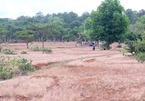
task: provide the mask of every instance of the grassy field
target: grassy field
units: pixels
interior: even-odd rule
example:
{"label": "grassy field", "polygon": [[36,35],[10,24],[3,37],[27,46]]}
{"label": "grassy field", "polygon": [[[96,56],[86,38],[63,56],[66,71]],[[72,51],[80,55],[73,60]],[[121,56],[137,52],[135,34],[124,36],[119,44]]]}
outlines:
{"label": "grassy field", "polygon": [[[87,46],[79,47],[81,46],[75,47],[75,43],[71,42],[62,43],[59,42],[55,43],[45,43],[45,47],[52,49],[53,52],[50,54],[44,54],[41,52],[35,52],[26,49],[25,43],[20,43],[10,44],[5,47],[8,47],[15,50],[17,54],[15,55],[7,55],[13,57],[21,57],[33,60],[32,64],[37,70],[27,76],[22,76],[3,81],[0,82],[0,101],[145,101],[145,64],[140,64],[132,57],[123,56],[121,52],[117,51],[114,47],[117,45],[113,45],[113,50],[101,50],[97,48],[95,51],[92,51],[92,47]],[[34,43],[29,45],[30,47],[35,46],[41,46],[41,43]],[[26,51],[28,54],[21,54],[21,51]]]}

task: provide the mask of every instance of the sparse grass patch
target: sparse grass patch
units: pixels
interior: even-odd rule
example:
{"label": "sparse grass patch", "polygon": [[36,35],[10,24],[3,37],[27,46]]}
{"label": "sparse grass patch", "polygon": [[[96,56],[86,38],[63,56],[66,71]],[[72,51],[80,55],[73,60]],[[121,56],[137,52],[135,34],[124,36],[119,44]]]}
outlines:
{"label": "sparse grass patch", "polygon": [[37,46],[33,46],[35,47],[31,47],[31,51],[41,51],[41,48]]}
{"label": "sparse grass patch", "polygon": [[25,51],[21,51],[21,54],[27,54],[27,52]]}
{"label": "sparse grass patch", "polygon": [[42,52],[45,53],[52,53],[52,50],[47,48],[42,48]]}
{"label": "sparse grass patch", "polygon": [[2,46],[0,46],[0,54],[2,51]]}
{"label": "sparse grass patch", "polygon": [[36,46],[35,47],[31,47],[31,50],[34,51],[42,51],[42,53],[52,53],[52,50],[47,48],[44,48]]}
{"label": "sparse grass patch", "polygon": [[6,48],[7,49],[2,49],[2,53],[6,54],[10,54],[13,55],[17,53],[13,50]]}
{"label": "sparse grass patch", "polygon": [[123,45],[119,44],[118,43],[117,48],[122,48],[122,46]]}

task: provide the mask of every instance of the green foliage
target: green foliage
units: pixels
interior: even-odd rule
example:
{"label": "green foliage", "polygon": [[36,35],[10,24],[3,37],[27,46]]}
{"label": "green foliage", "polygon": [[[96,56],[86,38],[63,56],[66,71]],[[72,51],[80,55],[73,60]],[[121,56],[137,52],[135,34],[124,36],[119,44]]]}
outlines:
{"label": "green foliage", "polygon": [[25,51],[21,51],[21,54],[27,54],[27,52]]}
{"label": "green foliage", "polygon": [[42,52],[45,53],[52,53],[52,50],[47,48],[42,48]]}
{"label": "green foliage", "polygon": [[9,65],[6,60],[6,58],[0,57],[0,80],[3,80],[12,78],[13,74],[11,70],[13,69],[8,66]]}
{"label": "green foliage", "polygon": [[41,47],[35,46],[36,47],[31,47],[31,50],[34,51],[42,51],[42,53],[52,53],[52,50],[50,49]]}
{"label": "green foliage", "polygon": [[[15,76],[23,75],[27,75],[28,72],[30,72],[34,71],[34,69],[31,64],[32,63],[31,59],[30,61],[26,59],[22,58],[21,60],[21,58],[17,58],[3,57],[1,55],[0,60],[0,80],[10,79],[11,78]],[[17,67],[18,71],[15,71],[15,70]]]}
{"label": "green foliage", "polygon": [[145,38],[142,38],[142,40],[138,39],[137,40],[137,41],[133,43],[133,45],[135,49],[135,53],[137,53],[137,54],[141,52],[144,53],[145,53]]}
{"label": "green foliage", "polygon": [[111,49],[111,46],[108,47],[108,45],[105,41],[105,43],[102,43],[101,48],[105,50],[107,49]]}
{"label": "green foliage", "polygon": [[5,69],[3,70],[1,70],[0,73],[0,80],[4,80],[9,79],[13,77],[12,72],[9,71]]}
{"label": "green foliage", "polygon": [[128,40],[128,42],[127,43],[129,52],[130,52],[135,55],[135,58],[139,61],[137,62],[141,62],[141,63],[145,61],[145,37],[141,36],[143,37],[137,39],[133,41],[134,40]]}
{"label": "green foliage", "polygon": [[133,9],[127,9],[125,12],[130,21],[130,24],[135,24],[136,20],[137,22],[138,16],[138,12],[136,11],[131,10]]}
{"label": "green foliage", "polygon": [[41,47],[35,46],[30,48],[32,49],[30,50],[35,51],[41,51]]}
{"label": "green foliage", "polygon": [[125,14],[124,13],[124,8],[121,6],[119,1],[117,0],[105,0],[98,8],[96,12],[95,10],[92,14],[93,18],[92,16],[92,27],[94,32],[90,34],[92,35],[91,36],[94,40],[98,40],[105,41],[107,45],[108,48],[110,44],[114,42],[119,42],[125,34],[127,30],[127,27],[129,23],[129,21]]}
{"label": "green foliage", "polygon": [[2,51],[2,46],[0,46],[0,54]]}
{"label": "green foliage", "polygon": [[128,48],[125,49],[129,51],[128,52],[132,53],[135,52],[134,41],[127,41],[126,43],[128,47]]}
{"label": "green foliage", "polygon": [[19,62],[18,67],[21,73],[21,75],[27,75],[28,72],[30,72],[34,71],[34,69],[31,64],[32,64],[32,63],[31,59],[29,62],[28,60],[23,58],[24,59],[21,59],[17,62]]}
{"label": "green foliage", "polygon": [[16,37],[21,39],[25,41],[29,41],[33,39],[34,33],[32,30],[28,30],[24,29],[22,31],[18,31],[14,34]]}
{"label": "green foliage", "polygon": [[143,53],[141,52],[139,53],[135,56],[138,61],[139,62],[143,63],[145,60],[145,52]]}
{"label": "green foliage", "polygon": [[119,44],[118,43],[117,48],[122,48],[122,46],[123,45]]}
{"label": "green foliage", "polygon": [[136,29],[137,27],[137,32],[141,34],[141,35],[145,35],[145,15],[144,15],[139,18],[138,19],[135,24]]}
{"label": "green foliage", "polygon": [[29,48],[28,45],[28,43],[32,41],[34,37],[34,31],[30,30],[23,29],[22,31],[18,31],[13,35],[22,40],[26,43],[27,47],[28,48]]}
{"label": "green foliage", "polygon": [[7,49],[3,49],[2,52],[2,53],[7,54],[11,54],[12,55],[16,54],[13,50],[9,49],[5,48]]}
{"label": "green foliage", "polygon": [[5,40],[5,36],[6,36],[7,31],[0,23],[0,43],[1,43]]}

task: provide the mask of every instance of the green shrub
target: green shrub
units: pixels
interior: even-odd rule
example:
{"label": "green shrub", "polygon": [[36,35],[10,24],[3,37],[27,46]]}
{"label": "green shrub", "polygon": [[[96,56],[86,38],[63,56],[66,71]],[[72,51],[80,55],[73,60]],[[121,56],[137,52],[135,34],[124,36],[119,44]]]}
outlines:
{"label": "green shrub", "polygon": [[16,54],[13,50],[9,49],[4,49],[1,51],[5,54]]}
{"label": "green shrub", "polygon": [[145,60],[145,53],[140,52],[140,54],[139,52],[136,56],[136,58],[138,61],[139,62],[143,63]]}
{"label": "green shrub", "polygon": [[107,45],[109,44],[104,43],[102,45],[101,43],[101,48],[104,50],[111,49],[113,47],[109,46]]}
{"label": "green shrub", "polygon": [[119,44],[118,43],[117,48],[122,48],[122,46],[123,45]]}
{"label": "green shrub", "polygon": [[0,79],[3,80],[12,78],[12,71],[11,70],[13,69],[8,66],[9,65],[7,61],[6,62],[6,58],[2,57],[0,57]]}
{"label": "green shrub", "polygon": [[31,47],[31,50],[34,51],[41,51],[41,48],[37,46],[33,47]]}
{"label": "green shrub", "polygon": [[125,49],[129,51],[128,52],[132,53],[135,52],[135,46],[134,45],[135,41],[128,41],[126,42],[128,47]]}
{"label": "green shrub", "polygon": [[42,53],[52,53],[52,50],[47,48],[44,48],[36,46],[35,47],[31,47],[31,50],[34,51],[42,51]]}
{"label": "green shrub", "polygon": [[13,77],[13,73],[10,71],[2,70],[0,73],[0,79],[3,80],[9,79]]}
{"label": "green shrub", "polygon": [[21,51],[21,54],[27,54],[27,52],[25,51]]}
{"label": "green shrub", "polygon": [[26,59],[22,58],[24,59],[18,58],[20,59],[16,58],[4,57],[0,57],[0,80],[10,79],[11,78],[15,76],[23,75],[27,75],[28,72],[30,72],[34,71],[34,67],[33,69],[31,62],[32,63],[31,59],[30,61]]}
{"label": "green shrub", "polygon": [[45,53],[52,53],[52,50],[47,48],[42,48],[42,52]]}
{"label": "green shrub", "polygon": [[2,46],[0,46],[0,54],[2,51]]}
{"label": "green shrub", "polygon": [[144,39],[140,40],[139,39],[134,43],[135,51],[136,53],[140,53],[140,52],[144,53],[145,51],[145,40]]}
{"label": "green shrub", "polygon": [[19,62],[18,67],[22,75],[27,75],[28,72],[30,72],[34,71],[34,68],[32,66],[32,61],[30,60],[29,62],[28,60],[23,58],[24,59],[20,59]]}

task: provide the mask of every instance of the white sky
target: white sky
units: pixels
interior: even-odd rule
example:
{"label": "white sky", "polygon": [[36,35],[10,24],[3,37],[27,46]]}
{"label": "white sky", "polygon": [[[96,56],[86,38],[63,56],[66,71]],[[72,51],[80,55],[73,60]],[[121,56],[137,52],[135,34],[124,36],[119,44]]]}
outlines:
{"label": "white sky", "polygon": [[[105,1],[103,0],[0,0],[0,18],[8,17],[9,18],[16,18],[22,15],[27,16],[33,16],[38,12],[40,11],[43,12],[44,15],[48,14],[57,13],[61,12],[62,13],[66,11],[67,12],[73,11],[74,12],[79,14],[77,15],[81,15],[81,14],[86,11],[90,12],[97,9],[98,5],[100,5],[101,1]],[[125,7],[125,9],[130,8],[134,10],[136,10],[145,9],[144,3],[145,5],[145,0],[120,0],[121,4],[121,5]]]}

